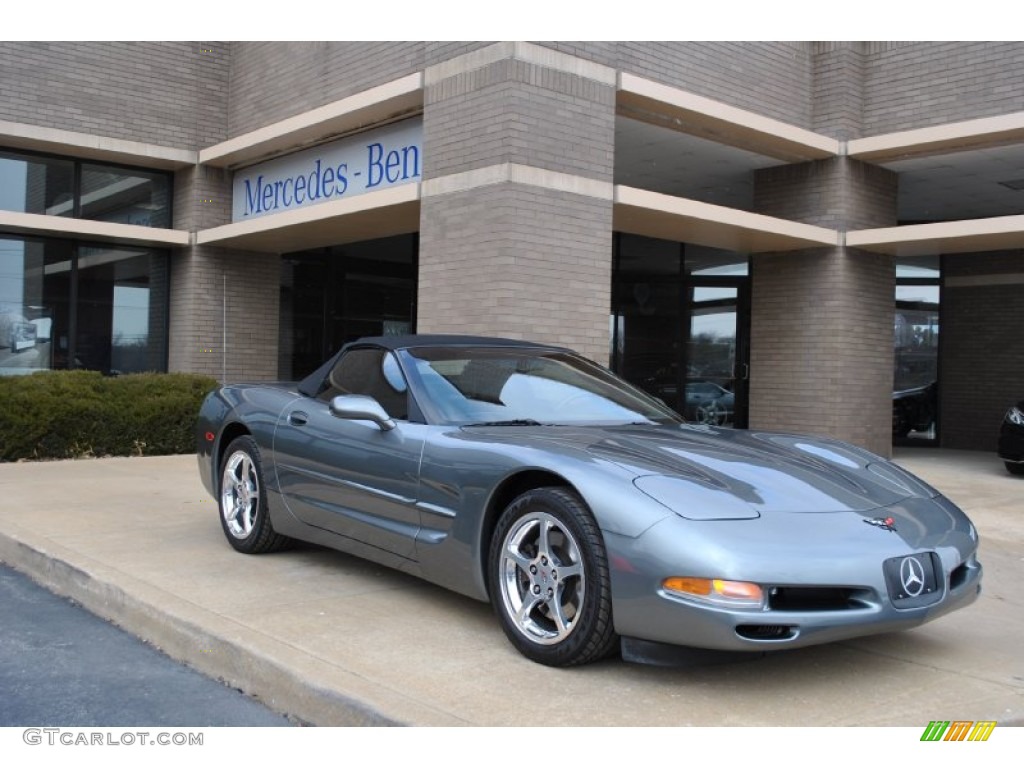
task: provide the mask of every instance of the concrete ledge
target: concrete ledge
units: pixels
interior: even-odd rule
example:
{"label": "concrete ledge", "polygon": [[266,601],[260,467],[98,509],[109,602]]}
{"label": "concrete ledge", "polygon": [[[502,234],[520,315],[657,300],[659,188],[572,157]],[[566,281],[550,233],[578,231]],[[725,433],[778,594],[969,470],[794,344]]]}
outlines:
{"label": "concrete ledge", "polygon": [[946,154],[959,151],[1001,146],[1009,144],[1024,142],[1024,111],[1009,114],[897,132],[850,140],[847,146],[848,155],[857,159],[878,164],[910,158]]}
{"label": "concrete ledge", "polygon": [[863,230],[850,231],[846,233],[846,242],[848,246],[879,253],[902,256],[968,253],[1024,248],[1024,215],[1017,215],[982,219],[942,222]]}
{"label": "concrete ledge", "polygon": [[624,72],[619,75],[617,99],[618,114],[779,159],[791,163],[825,158],[840,155],[842,147],[838,140],[739,108]]}
{"label": "concrete ledge", "polygon": [[410,183],[377,191],[307,206],[288,211],[258,217],[199,231],[196,235],[197,245],[214,245],[262,252],[281,253],[414,232],[419,228],[420,183]]}
{"label": "concrete ledge", "polygon": [[5,211],[0,210],[0,231],[17,234],[81,238],[95,241],[167,247],[182,247],[190,244],[190,233],[185,231],[48,215]]}
{"label": "concrete ledge", "polygon": [[613,229],[633,234],[691,243],[741,252],[775,252],[839,246],[841,237],[838,231],[749,212],[624,186],[615,186]]}
{"label": "concrete ledge", "polygon": [[262,159],[286,153],[371,126],[409,116],[422,109],[423,74],[418,72],[244,134],[201,150],[198,154],[198,163],[218,167],[235,167],[254,163]]}
{"label": "concrete ledge", "polygon": [[533,43],[518,41],[507,41],[492,44],[428,67],[425,72],[425,86],[434,85],[451,77],[485,67],[502,60],[513,59],[552,70],[592,80],[605,85],[614,86],[616,82],[616,71],[610,67]]}
{"label": "concrete ledge", "polygon": [[174,170],[196,164],[198,154],[193,151],[113,138],[109,137],[0,120],[0,146],[74,156],[83,159],[117,163],[164,170]]}

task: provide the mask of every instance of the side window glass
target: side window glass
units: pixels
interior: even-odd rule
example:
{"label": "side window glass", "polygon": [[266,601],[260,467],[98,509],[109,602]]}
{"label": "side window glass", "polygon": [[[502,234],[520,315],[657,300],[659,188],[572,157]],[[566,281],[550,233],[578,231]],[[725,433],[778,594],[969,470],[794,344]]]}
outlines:
{"label": "side window glass", "polygon": [[346,394],[368,395],[376,399],[393,419],[406,420],[408,416],[407,384],[397,362],[392,353],[379,349],[355,349],[344,354],[331,371],[328,378],[329,386],[317,396],[320,400],[328,401],[337,395]]}

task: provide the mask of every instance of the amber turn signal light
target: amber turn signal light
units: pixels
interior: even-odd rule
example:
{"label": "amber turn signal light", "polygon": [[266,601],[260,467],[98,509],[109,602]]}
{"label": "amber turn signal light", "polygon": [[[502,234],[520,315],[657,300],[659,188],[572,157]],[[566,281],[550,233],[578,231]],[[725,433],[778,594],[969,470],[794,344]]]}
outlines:
{"label": "amber turn signal light", "polygon": [[671,577],[664,580],[662,584],[663,588],[672,592],[716,600],[735,601],[745,603],[756,603],[760,604],[763,598],[763,591],[759,585],[751,583],[725,580],[690,577]]}

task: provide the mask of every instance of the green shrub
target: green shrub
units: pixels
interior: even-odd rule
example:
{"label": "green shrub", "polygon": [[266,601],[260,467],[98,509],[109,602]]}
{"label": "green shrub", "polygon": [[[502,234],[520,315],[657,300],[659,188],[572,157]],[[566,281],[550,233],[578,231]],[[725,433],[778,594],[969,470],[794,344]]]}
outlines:
{"label": "green shrub", "polygon": [[90,371],[45,371],[26,376],[0,376],[0,462],[26,459],[55,459],[113,455],[130,456],[190,453],[195,451],[194,426],[200,405],[206,394],[219,384],[215,379],[203,375],[146,373],[109,377]]}

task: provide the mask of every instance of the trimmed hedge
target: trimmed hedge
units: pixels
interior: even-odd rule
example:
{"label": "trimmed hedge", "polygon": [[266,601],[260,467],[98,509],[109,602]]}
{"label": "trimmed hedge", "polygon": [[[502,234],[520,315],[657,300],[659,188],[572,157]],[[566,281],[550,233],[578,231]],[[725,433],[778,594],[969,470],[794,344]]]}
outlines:
{"label": "trimmed hedge", "polygon": [[200,405],[206,394],[218,385],[217,380],[203,375],[146,373],[106,377],[96,371],[46,371],[24,376],[0,376],[0,461],[94,457],[110,455],[133,456],[192,453],[196,450],[193,432]]}

